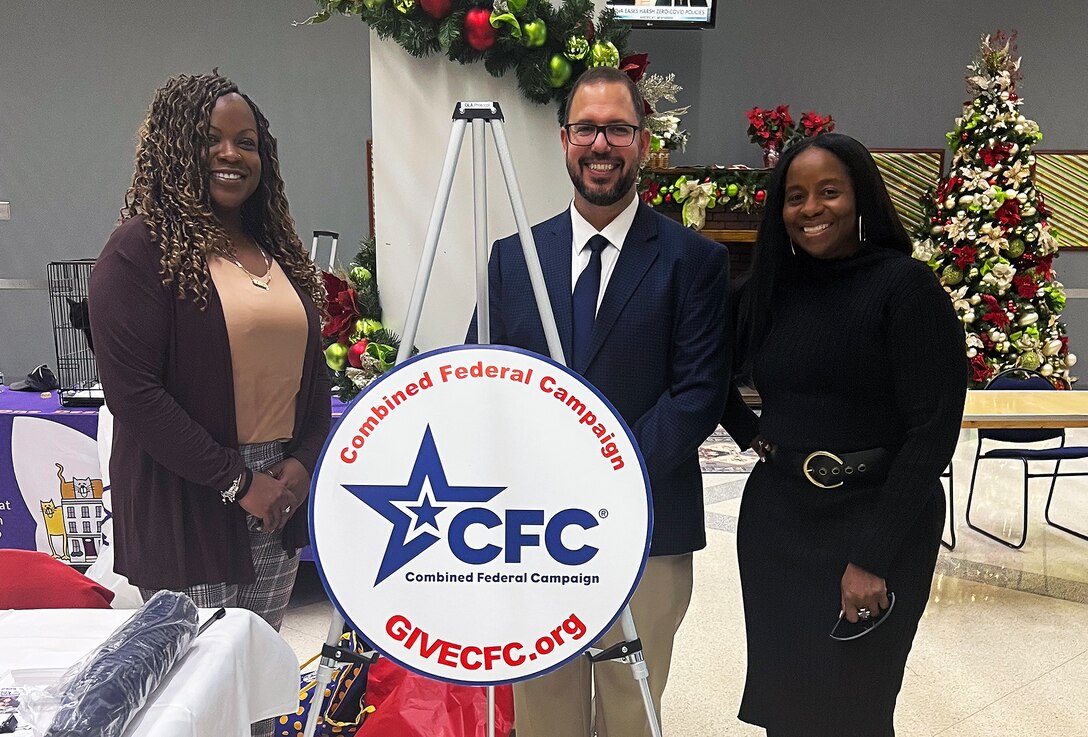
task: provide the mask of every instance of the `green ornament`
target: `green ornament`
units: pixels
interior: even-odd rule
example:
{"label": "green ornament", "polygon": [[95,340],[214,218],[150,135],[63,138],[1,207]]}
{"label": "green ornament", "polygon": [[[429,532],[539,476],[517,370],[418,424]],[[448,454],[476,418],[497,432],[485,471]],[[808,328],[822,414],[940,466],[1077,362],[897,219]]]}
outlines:
{"label": "green ornament", "polygon": [[547,30],[545,22],[539,18],[534,20],[527,22],[522,25],[523,41],[526,46],[532,48],[543,46],[547,38]]}
{"label": "green ornament", "polygon": [[588,66],[593,67],[598,67],[605,66],[618,68],[620,59],[618,50],[613,43],[608,41],[602,42],[598,41],[593,44],[590,51]]}
{"label": "green ornament", "polygon": [[1015,237],[1011,239],[1010,238],[1008,247],[1006,251],[1007,256],[1011,258],[1016,258],[1022,255],[1025,250],[1025,243],[1021,238]]}
{"label": "green ornament", "polygon": [[330,345],[325,349],[325,356],[327,364],[333,371],[343,371],[346,365],[347,361],[348,346],[337,342]]}
{"label": "green ornament", "polygon": [[416,7],[416,0],[393,0],[394,6],[396,10],[403,14],[408,14]]}
{"label": "green ornament", "polygon": [[948,285],[955,285],[961,282],[964,276],[962,270],[953,265],[948,265],[943,269],[941,277],[941,282]]}
{"label": "green ornament", "polygon": [[1023,353],[1019,358],[1018,363],[1021,367],[1030,370],[1034,370],[1038,368],[1042,362],[1041,358],[1037,352],[1032,351],[1032,352]]}
{"label": "green ornament", "polygon": [[650,203],[654,206],[660,206],[663,202],[663,198],[661,194],[657,194],[651,199]]}
{"label": "green ornament", "polygon": [[371,281],[372,277],[371,271],[365,267],[359,266],[360,267],[355,267],[351,270],[350,275],[351,279],[358,284],[363,284]]}
{"label": "green ornament", "polygon": [[560,88],[564,86],[570,78],[572,73],[572,67],[569,61],[563,55],[555,54],[551,58],[549,64],[549,83],[552,88]]}
{"label": "green ornament", "polygon": [[590,46],[586,38],[579,36],[572,36],[567,38],[565,46],[564,54],[568,59],[576,61],[584,59],[589,52]]}
{"label": "green ornament", "polygon": [[738,185],[734,183],[730,183],[726,188],[726,193],[729,197],[733,197],[737,195],[739,191]]}

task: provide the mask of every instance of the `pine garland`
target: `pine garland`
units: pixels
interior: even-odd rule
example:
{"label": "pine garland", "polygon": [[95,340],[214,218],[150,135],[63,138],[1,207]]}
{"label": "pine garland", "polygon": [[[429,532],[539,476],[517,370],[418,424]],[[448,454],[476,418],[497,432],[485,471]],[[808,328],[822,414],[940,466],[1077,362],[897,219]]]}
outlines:
{"label": "pine garland", "polygon": [[[452,0],[444,7],[443,0],[315,0],[321,9],[302,24],[322,23],[335,15],[357,16],[374,30],[380,39],[392,39],[413,56],[420,58],[439,53],[460,64],[483,62],[485,70],[494,77],[502,77],[513,70],[521,94],[535,103],[563,102],[578,75],[588,67],[604,65],[619,66],[627,45],[630,28],[617,19],[613,10],[603,9],[594,24],[594,5],[592,0],[563,0],[557,8],[546,0]],[[492,36],[490,45],[473,38],[466,25],[470,10],[483,9],[490,12],[490,28],[483,28],[483,34]]]}

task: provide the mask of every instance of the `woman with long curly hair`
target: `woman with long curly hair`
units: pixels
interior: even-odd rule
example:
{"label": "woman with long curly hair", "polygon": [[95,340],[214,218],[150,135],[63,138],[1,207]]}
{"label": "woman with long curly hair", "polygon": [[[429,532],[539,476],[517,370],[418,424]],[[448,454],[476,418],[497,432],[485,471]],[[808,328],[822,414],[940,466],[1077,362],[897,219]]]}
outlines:
{"label": "woman with long curly hair", "polygon": [[330,425],[328,379],[320,347],[319,314],[325,300],[321,280],[295,232],[280,174],[276,142],[262,113],[231,81],[216,74],[174,77],[158,90],[139,133],[134,172],[118,225],[92,271],[89,303],[96,358],[107,402],[116,420],[111,468],[116,538],[116,568],[147,596],[161,589],[185,591],[201,606],[241,606],[255,611],[278,629],[297,571],[297,550],[307,544],[306,500],[310,478]]}

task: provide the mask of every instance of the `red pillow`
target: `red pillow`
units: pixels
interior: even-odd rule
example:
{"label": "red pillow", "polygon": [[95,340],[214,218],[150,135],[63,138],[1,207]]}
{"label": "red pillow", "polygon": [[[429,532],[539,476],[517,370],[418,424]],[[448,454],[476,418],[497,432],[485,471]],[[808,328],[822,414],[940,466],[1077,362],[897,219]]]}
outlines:
{"label": "red pillow", "polygon": [[0,609],[110,608],[114,593],[65,564],[44,553],[3,548],[0,552]]}

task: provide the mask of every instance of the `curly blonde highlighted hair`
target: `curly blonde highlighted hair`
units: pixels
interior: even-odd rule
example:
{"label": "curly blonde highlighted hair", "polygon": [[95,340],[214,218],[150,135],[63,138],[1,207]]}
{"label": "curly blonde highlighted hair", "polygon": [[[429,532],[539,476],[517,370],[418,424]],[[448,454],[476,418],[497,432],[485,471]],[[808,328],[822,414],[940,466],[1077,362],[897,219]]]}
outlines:
{"label": "curly blonde highlighted hair", "polygon": [[212,210],[208,184],[209,171],[206,154],[212,108],[221,96],[236,92],[247,102],[256,120],[262,172],[257,189],[241,208],[245,230],[274,256],[291,278],[323,309],[326,296],[321,278],[297,235],[288,206],[279,167],[276,139],[269,133],[269,125],[259,108],[230,81],[214,71],[209,75],[179,75],[170,79],[157,91],[139,133],[133,179],[119,215],[122,222],[141,215],[162,251],[160,272],[164,285],[174,284],[179,299],[191,295],[203,308],[207,303],[210,278],[206,258],[209,253],[232,255],[228,236]]}

